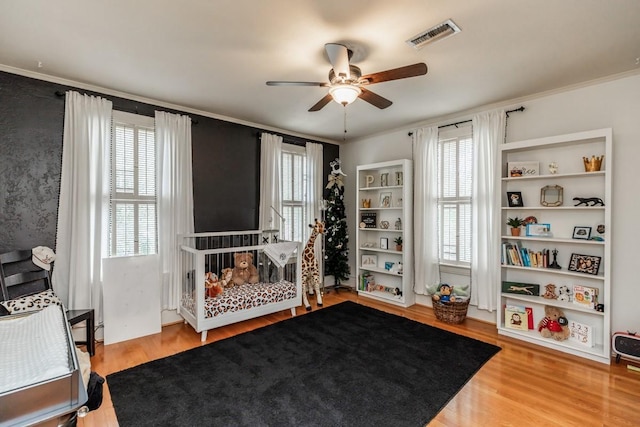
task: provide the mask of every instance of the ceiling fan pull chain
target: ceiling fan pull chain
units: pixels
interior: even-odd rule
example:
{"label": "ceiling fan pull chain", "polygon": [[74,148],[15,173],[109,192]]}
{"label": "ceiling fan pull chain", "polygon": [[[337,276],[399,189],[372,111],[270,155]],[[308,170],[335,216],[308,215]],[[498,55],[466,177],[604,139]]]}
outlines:
{"label": "ceiling fan pull chain", "polygon": [[345,105],[343,106],[344,110],[344,127],[343,142],[347,141],[346,140],[347,128],[347,105]]}

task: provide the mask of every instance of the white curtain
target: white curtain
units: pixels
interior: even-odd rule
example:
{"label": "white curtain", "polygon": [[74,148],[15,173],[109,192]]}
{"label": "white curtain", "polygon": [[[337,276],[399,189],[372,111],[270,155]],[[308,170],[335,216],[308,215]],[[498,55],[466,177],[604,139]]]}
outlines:
{"label": "white curtain", "polygon": [[[313,224],[315,219],[321,219],[321,205],[323,197],[323,148],[322,144],[307,142],[305,159],[306,159],[307,186],[306,191],[306,214],[307,212],[306,224]],[[315,255],[319,265],[320,271],[323,271],[322,243],[322,238],[320,237],[315,240]],[[310,229],[307,229],[306,235],[309,235]]]}
{"label": "white curtain", "polygon": [[108,231],[110,180],[110,149],[112,102],[104,99],[69,91],[66,93],[61,181],[56,242],[56,258],[53,274],[54,289],[68,309],[79,309],[94,308],[98,324],[102,321],[102,258],[108,256]]}
{"label": "white curtain", "polygon": [[425,285],[432,285],[439,282],[438,240],[437,201],[438,194],[437,181],[438,127],[421,128],[414,132],[413,141],[414,175],[414,245],[415,263],[414,268],[415,280],[414,291],[419,294],[426,294]]}
{"label": "white curtain", "polygon": [[500,259],[500,234],[501,224],[499,183],[500,179],[499,145],[503,142],[506,118],[505,112],[502,110],[479,114],[473,117],[473,163],[472,228],[473,232],[471,278],[473,289],[470,303],[490,312],[496,309],[497,299],[497,288],[500,283],[499,265]]}
{"label": "white curtain", "polygon": [[162,309],[176,309],[178,305],[180,282],[179,269],[180,255],[178,234],[194,233],[193,192],[191,126],[191,117],[156,111],[155,116],[155,129],[157,152],[158,241],[161,273],[162,295]]}
{"label": "white curtain", "polygon": [[261,138],[261,158],[260,169],[261,173],[260,186],[259,230],[276,229],[281,229],[281,218],[273,211],[275,209],[282,214],[280,187],[281,154],[283,137],[266,133],[262,133]]}

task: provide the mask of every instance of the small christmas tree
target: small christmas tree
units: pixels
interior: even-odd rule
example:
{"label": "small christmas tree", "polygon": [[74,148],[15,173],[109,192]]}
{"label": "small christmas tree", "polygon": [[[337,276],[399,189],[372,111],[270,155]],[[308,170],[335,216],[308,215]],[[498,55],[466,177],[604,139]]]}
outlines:
{"label": "small christmas tree", "polygon": [[328,177],[326,205],[325,222],[325,275],[333,275],[335,280],[335,286],[340,287],[342,282],[350,277],[350,270],[348,262],[348,236],[344,200],[344,185],[341,177],[346,176],[342,171],[340,167],[340,160],[336,158],[335,162],[331,162],[332,172]]}

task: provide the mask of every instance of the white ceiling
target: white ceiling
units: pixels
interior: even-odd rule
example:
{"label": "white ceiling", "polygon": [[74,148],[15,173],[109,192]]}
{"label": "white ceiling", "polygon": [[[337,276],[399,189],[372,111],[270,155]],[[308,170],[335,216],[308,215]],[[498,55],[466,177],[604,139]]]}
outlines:
{"label": "white ceiling", "polygon": [[[344,107],[332,102],[319,112],[306,111],[327,93],[324,87],[267,87],[266,80],[326,81],[330,67],[322,46],[329,42],[343,42],[355,51],[352,62],[367,74],[425,61],[429,68],[428,75],[373,85],[367,88],[395,102],[383,111],[359,99],[347,107],[347,140],[426,121],[449,114],[599,78],[640,69],[640,0],[394,0],[123,0],[101,1],[73,0],[0,0],[0,61],[2,65],[106,88],[268,127],[338,141],[343,139]],[[407,39],[451,17],[463,32],[415,51],[405,43]]]}

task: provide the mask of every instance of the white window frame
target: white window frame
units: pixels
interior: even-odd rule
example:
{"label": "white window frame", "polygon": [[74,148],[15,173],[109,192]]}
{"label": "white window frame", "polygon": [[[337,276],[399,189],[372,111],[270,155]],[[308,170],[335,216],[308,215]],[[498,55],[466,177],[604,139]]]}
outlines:
{"label": "white window frame", "polygon": [[[139,195],[138,180],[141,166],[138,156],[138,130],[146,130],[155,133],[155,118],[114,110],[112,114],[112,126],[111,157],[110,162],[111,172],[110,195],[109,224],[109,257],[122,256],[149,255],[158,253],[158,229],[157,178],[154,172],[155,186],[155,195]],[[116,125],[122,125],[134,128],[134,175],[133,180],[134,188],[132,193],[124,192],[118,192],[116,188],[116,140]],[[118,243],[116,230],[118,225],[116,211],[118,205],[123,203],[134,204],[134,210],[134,246],[133,253],[117,254]],[[155,217],[154,244],[151,251],[141,251],[139,223],[138,218],[140,206],[147,206],[153,203],[155,210]],[[157,145],[156,143],[154,159],[154,167],[157,172]]]}
{"label": "white window frame", "polygon": [[[438,252],[440,265],[448,265],[466,268],[471,268],[472,244],[471,216],[472,202],[472,182],[468,182],[469,186],[469,192],[468,196],[460,194],[461,180],[460,165],[460,142],[465,140],[472,144],[472,129],[471,125],[456,128],[440,130],[438,140],[438,237]],[[448,197],[442,196],[445,178],[443,164],[443,148],[445,143],[456,142],[457,162],[455,195]],[[444,211],[445,207],[455,207],[456,219],[456,225],[455,236],[453,240],[454,251],[449,251],[445,259],[445,250],[452,245],[445,243],[445,234],[443,229]],[[467,207],[469,214],[467,223],[463,224],[461,217],[462,211],[461,207]],[[473,167],[472,157],[473,151],[471,146],[469,156],[469,168]],[[473,175],[472,170],[468,170],[466,175],[470,181]],[[468,241],[462,242],[466,233]],[[469,228],[465,234],[464,226]],[[454,258],[450,258],[453,252]]]}
{"label": "white window frame", "polygon": [[[281,238],[294,241],[303,241],[305,238],[305,223],[307,216],[306,210],[307,208],[306,180],[309,179],[306,172],[306,147],[283,143],[282,145],[281,160],[282,169],[281,174],[281,186],[282,192],[281,203],[283,212],[283,216],[287,217],[287,208],[298,208],[302,211],[300,223],[296,224],[291,221],[284,221],[283,226],[285,229],[280,232]],[[295,174],[291,174],[292,180],[291,185],[299,187],[301,199],[285,199],[284,190],[285,156],[297,156],[301,157],[301,164],[303,169],[301,174],[302,178],[299,182],[295,180]],[[301,235],[295,236],[296,227]]]}

